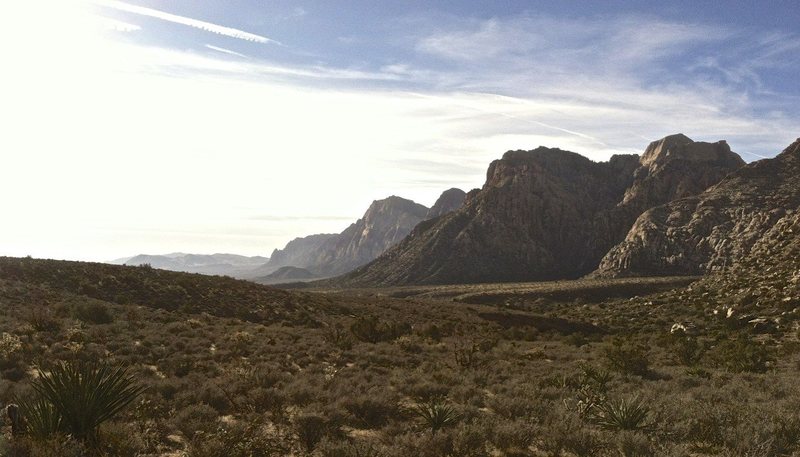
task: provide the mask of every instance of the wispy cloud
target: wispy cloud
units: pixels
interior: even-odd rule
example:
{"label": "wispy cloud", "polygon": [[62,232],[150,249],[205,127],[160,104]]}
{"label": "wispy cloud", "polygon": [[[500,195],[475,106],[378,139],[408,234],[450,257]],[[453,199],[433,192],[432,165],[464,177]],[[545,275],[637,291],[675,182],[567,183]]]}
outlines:
{"label": "wispy cloud", "polygon": [[143,7],[115,0],[89,0],[95,4],[134,14],[151,17],[174,23],[183,25],[207,31],[213,33],[252,42],[280,44],[279,42],[266,37],[237,29],[179,15],[169,13],[151,8]]}
{"label": "wispy cloud", "polygon": [[239,57],[248,59],[250,58],[246,55],[224,48],[216,46],[210,44],[206,44],[205,47],[212,50],[222,53]]}

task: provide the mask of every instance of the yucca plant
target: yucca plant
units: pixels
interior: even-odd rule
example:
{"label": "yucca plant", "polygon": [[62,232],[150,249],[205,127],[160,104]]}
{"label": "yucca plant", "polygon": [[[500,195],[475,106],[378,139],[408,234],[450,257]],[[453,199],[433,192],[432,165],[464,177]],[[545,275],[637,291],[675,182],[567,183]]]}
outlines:
{"label": "yucca plant", "polygon": [[105,363],[63,362],[54,366],[50,372],[39,371],[39,377],[30,384],[40,398],[29,403],[28,414],[33,414],[25,419],[30,423],[30,417],[41,416],[41,431],[53,430],[53,426],[60,431],[71,435],[74,439],[85,442],[95,442],[99,425],[115,416],[136,399],[145,390],[124,367],[115,367]]}
{"label": "yucca plant", "polygon": [[653,426],[647,419],[650,415],[650,408],[638,396],[631,399],[609,400],[603,402],[595,406],[591,411],[592,417],[592,422],[603,428],[611,430],[628,430],[635,431],[639,430],[644,431],[652,430]]}
{"label": "yucca plant", "polygon": [[453,407],[438,400],[433,400],[426,403],[418,404],[415,408],[416,414],[422,418],[426,426],[430,431],[433,436],[440,430],[446,427],[456,424],[461,417]]}
{"label": "yucca plant", "polygon": [[43,398],[39,397],[34,398],[18,399],[16,400],[19,406],[20,416],[25,419],[22,425],[24,433],[34,439],[45,439],[62,431],[62,423],[61,416],[50,402]]}

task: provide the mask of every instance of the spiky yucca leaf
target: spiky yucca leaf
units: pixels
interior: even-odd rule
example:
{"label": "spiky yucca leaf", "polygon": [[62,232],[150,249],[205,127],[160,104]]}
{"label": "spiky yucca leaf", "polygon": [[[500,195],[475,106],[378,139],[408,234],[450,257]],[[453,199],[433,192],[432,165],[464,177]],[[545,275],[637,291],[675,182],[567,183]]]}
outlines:
{"label": "spiky yucca leaf", "polygon": [[426,403],[417,405],[415,411],[423,420],[427,428],[430,429],[432,434],[436,434],[441,429],[455,424],[461,417],[452,406],[434,400]]}
{"label": "spiky yucca leaf", "polygon": [[44,400],[49,401],[61,418],[63,430],[80,441],[93,440],[96,436],[99,425],[115,416],[138,397],[145,388],[136,383],[134,378],[124,367],[114,367],[106,363],[69,362],[57,364],[50,372],[39,371],[39,378],[30,383],[32,387]]}
{"label": "spiky yucca leaf", "polygon": [[42,397],[37,397],[33,398],[20,398],[14,399],[19,406],[20,415],[24,420],[23,430],[29,436],[35,439],[45,439],[57,433],[62,432],[62,420],[61,416],[51,403]]}
{"label": "spiky yucca leaf", "polygon": [[638,396],[631,399],[608,400],[597,405],[593,408],[592,415],[592,421],[601,427],[611,430],[630,430],[634,431],[639,430],[645,431],[653,428],[652,424],[647,421],[650,414],[650,408]]}

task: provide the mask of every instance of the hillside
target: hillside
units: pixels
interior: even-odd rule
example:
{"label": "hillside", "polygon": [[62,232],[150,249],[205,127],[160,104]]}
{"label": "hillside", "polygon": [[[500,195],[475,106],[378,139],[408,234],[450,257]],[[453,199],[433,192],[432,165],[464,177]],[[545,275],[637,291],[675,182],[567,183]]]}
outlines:
{"label": "hillside", "polygon": [[[796,217],[776,227],[755,252],[751,264],[741,263],[741,276],[712,276],[690,286],[643,296],[584,301],[587,289],[569,282],[548,284],[537,296],[524,286],[517,294],[511,284],[503,285],[504,294],[483,296],[491,305],[456,303],[420,293],[403,299],[385,297],[380,290],[315,294],[287,292],[232,279],[136,267],[0,257],[0,331],[2,335],[0,401],[29,397],[33,363],[46,370],[59,360],[108,361],[130,367],[137,382],[148,388],[136,403],[102,427],[98,443],[105,455],[136,456],[238,457],[303,455],[399,457],[589,455],[749,455],[765,446],[772,456],[800,450],[800,427],[790,419],[800,405],[795,373],[800,356],[796,332],[798,287],[799,221]],[[11,435],[7,427],[0,437],[0,454],[40,456],[81,455],[80,443],[70,439],[46,440]],[[449,416],[445,422],[430,422],[434,410]],[[637,279],[625,279],[626,288],[636,286]],[[613,409],[630,404],[629,414]],[[643,287],[668,283],[658,279]]]}
{"label": "hillside", "polygon": [[714,184],[744,163],[723,141],[715,143],[694,142],[686,136],[677,134],[652,143],[641,157],[633,155],[612,157],[609,162],[596,163],[575,153],[542,147],[531,151],[511,151],[490,165],[483,188],[470,192],[461,208],[443,217],[420,224],[404,241],[368,265],[328,283],[349,287],[419,284],[444,284],[542,280],[575,278],[593,271],[610,248],[621,241],[642,211],[677,198],[693,195]]}
{"label": "hillside", "polygon": [[736,264],[763,243],[762,239],[774,231],[774,227],[794,218],[794,213],[800,211],[800,139],[773,159],[765,159],[748,165],[733,173],[718,184],[696,196],[677,200],[644,213],[636,222],[622,243],[614,247],[603,259],[594,275],[599,277],[665,275],[697,275],[719,270]]}

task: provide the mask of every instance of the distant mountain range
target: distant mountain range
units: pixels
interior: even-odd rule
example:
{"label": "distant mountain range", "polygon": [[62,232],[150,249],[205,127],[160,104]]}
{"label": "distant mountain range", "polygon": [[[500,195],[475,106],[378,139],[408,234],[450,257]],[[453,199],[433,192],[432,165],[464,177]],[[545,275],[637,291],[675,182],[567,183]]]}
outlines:
{"label": "distant mountain range", "polygon": [[270,257],[249,257],[231,254],[217,254],[207,255],[180,253],[160,255],[138,255],[133,257],[117,259],[108,263],[134,265],[148,264],[154,268],[176,271],[214,275],[224,275],[269,284],[284,282],[304,281],[338,275],[370,262],[387,249],[400,241],[421,221],[443,215],[458,208],[464,200],[465,193],[458,189],[450,189],[444,192],[431,209],[412,201],[394,196],[372,202],[363,217],[338,234],[316,234],[294,239],[283,248],[274,250]]}
{"label": "distant mountain range", "polygon": [[596,163],[576,153],[542,147],[529,151],[510,151],[489,166],[485,186],[469,193],[463,206],[445,216],[419,224],[407,238],[369,264],[327,283],[346,287],[356,286],[527,281],[576,278],[592,272],[611,248],[622,241],[638,217],[647,210],[680,198],[696,195],[744,165],[744,161],[723,141],[712,143],[696,142],[678,133],[651,143],[642,155],[616,155],[607,162]]}
{"label": "distant mountain range", "polygon": [[127,258],[117,259],[107,263],[122,265],[139,265],[148,264],[152,267],[166,270],[211,275],[222,275],[240,278],[246,277],[249,272],[269,261],[269,257],[256,256],[250,257],[233,254],[226,254],[222,253],[206,255],[202,254],[172,253],[163,255],[152,255],[142,254]]}

